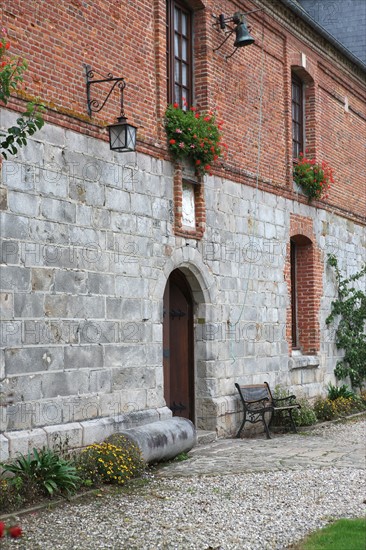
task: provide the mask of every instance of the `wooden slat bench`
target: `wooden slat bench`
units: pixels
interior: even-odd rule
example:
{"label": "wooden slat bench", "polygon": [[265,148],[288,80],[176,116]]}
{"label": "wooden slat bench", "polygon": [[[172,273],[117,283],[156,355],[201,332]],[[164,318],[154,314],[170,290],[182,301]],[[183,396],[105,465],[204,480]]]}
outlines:
{"label": "wooden slat bench", "polygon": [[[238,439],[246,421],[253,423],[262,422],[266,431],[267,439],[271,438],[269,430],[275,411],[288,412],[291,425],[294,432],[297,432],[296,426],[292,416],[292,410],[301,408],[300,404],[296,403],[296,397],[292,395],[282,398],[273,398],[271,391],[267,382],[262,384],[250,385],[241,385],[234,383],[239,393],[243,406],[243,419],[239,430],[236,436]],[[268,424],[265,417],[266,413],[270,413],[270,419]]]}

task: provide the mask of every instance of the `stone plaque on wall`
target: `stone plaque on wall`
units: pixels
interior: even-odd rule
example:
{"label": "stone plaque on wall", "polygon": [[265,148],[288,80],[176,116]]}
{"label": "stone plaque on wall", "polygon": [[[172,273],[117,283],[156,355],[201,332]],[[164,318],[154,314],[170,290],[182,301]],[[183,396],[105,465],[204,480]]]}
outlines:
{"label": "stone plaque on wall", "polygon": [[183,181],[182,186],[182,225],[188,227],[195,228],[196,224],[195,209],[195,197],[194,184],[190,182]]}

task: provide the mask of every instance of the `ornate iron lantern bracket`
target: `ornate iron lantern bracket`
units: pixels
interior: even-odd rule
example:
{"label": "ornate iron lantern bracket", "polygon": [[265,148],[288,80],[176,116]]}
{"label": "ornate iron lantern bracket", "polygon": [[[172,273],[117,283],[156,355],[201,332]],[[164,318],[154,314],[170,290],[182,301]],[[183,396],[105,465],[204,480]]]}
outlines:
{"label": "ornate iron lantern bracket", "polygon": [[[114,77],[112,73],[108,73],[106,77],[94,79],[95,76],[103,76],[92,69],[89,65],[85,65],[87,97],[87,108],[89,116],[91,117],[93,112],[95,113],[101,111],[105,105],[115,88],[118,87],[120,91],[120,116],[124,117],[123,94],[126,84],[123,77]],[[91,98],[91,86],[95,84],[101,84],[104,83],[111,83],[111,86],[106,96],[103,101]]]}
{"label": "ornate iron lantern bracket", "polygon": [[[135,151],[136,143],[136,133],[137,127],[127,123],[127,119],[124,112],[124,89],[126,85],[125,81],[123,77],[114,77],[112,73],[108,73],[105,78],[94,78],[98,73],[91,69],[90,65],[84,65],[86,76],[87,108],[89,116],[102,110],[114,90],[118,88],[120,92],[120,112],[116,123],[108,125],[110,149],[114,151],[121,152]],[[106,95],[102,101],[91,97],[91,86],[105,83],[109,83],[110,87]]]}

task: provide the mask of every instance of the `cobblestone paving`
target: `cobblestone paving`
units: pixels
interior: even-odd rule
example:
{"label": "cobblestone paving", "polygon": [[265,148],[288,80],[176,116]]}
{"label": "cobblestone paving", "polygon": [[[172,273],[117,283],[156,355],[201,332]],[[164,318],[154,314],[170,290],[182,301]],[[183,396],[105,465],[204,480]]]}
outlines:
{"label": "cobblestone paving", "polygon": [[[271,440],[263,439],[233,439],[219,440],[213,443],[197,447],[189,453],[190,460],[170,465],[161,469],[157,474],[162,477],[187,476],[204,474],[211,475],[260,471],[330,467],[345,468],[365,468],[365,437],[355,440],[353,427],[350,423],[343,426],[330,424],[318,429],[304,432],[297,434],[275,435]],[[363,435],[366,435],[365,424],[363,424]]]}

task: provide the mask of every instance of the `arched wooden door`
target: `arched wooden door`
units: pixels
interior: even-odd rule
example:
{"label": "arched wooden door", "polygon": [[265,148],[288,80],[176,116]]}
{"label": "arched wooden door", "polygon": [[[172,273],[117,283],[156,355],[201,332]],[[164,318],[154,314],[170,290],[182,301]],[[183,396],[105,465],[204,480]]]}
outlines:
{"label": "arched wooden door", "polygon": [[194,421],[194,357],[193,334],[193,300],[189,285],[183,273],[178,270],[174,270],[169,277],[164,294],[163,346],[164,390],[164,395],[167,405],[172,411],[174,416],[181,416]]}

